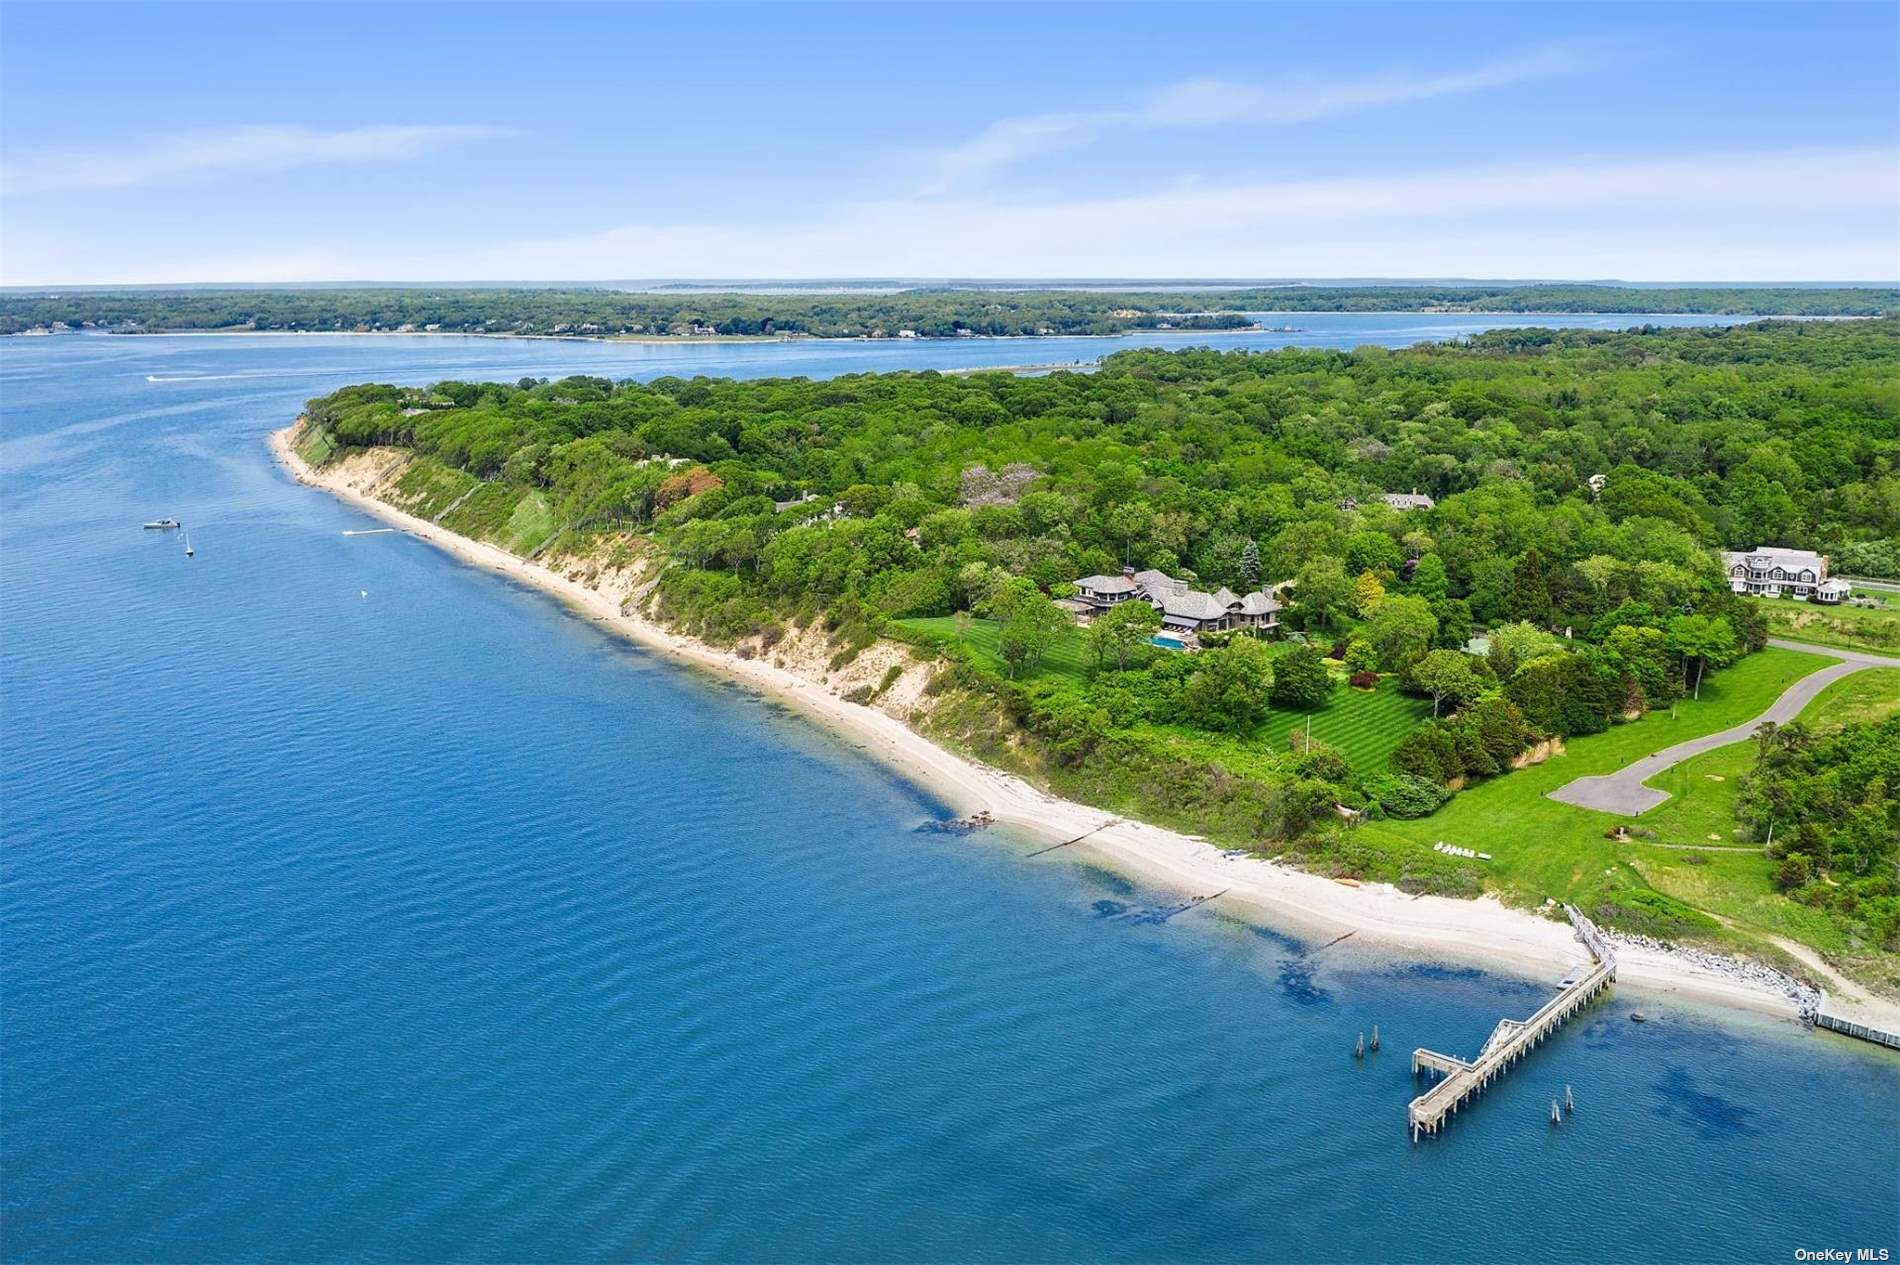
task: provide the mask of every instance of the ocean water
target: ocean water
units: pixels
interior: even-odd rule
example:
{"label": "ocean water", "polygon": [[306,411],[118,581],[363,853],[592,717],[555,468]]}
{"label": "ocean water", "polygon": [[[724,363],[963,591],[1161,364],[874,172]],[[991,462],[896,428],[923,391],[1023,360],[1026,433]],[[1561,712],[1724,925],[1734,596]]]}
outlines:
{"label": "ocean water", "polygon": [[[399,535],[342,537],[368,520],[277,471],[262,442],[310,396],[350,381],[602,373],[801,373],[1069,359],[1060,343],[637,346],[456,339],[66,337],[0,340],[0,927],[0,1256],[10,1261],[663,1260],[699,1261],[1790,1260],[1797,1248],[1900,1247],[1900,1060],[1842,1039],[1621,991],[1546,1045],[1432,1143],[1411,1146],[1403,1128],[1412,1046],[1474,1052],[1500,1016],[1528,1014],[1554,983],[1331,947],[1209,907],[1166,918],[1179,893],[1148,889],[1073,849],[1030,861],[1023,840],[919,831],[947,810],[836,737],[720,682],[657,662],[548,600]],[[1342,346],[1466,328],[1468,321],[1300,315]],[[197,552],[138,524],[163,513],[186,520]],[[1553,1130],[1547,1103],[1569,1083],[1580,1110]],[[1376,1022],[1386,1048],[1356,1064],[1353,1040]]]}

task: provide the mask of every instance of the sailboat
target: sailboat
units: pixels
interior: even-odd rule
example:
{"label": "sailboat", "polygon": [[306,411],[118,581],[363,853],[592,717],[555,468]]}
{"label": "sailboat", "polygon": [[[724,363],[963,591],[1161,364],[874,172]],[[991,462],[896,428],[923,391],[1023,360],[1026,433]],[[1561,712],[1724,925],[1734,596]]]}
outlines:
{"label": "sailboat", "polygon": [[188,530],[184,534],[184,553],[186,557],[191,557],[194,553]]}

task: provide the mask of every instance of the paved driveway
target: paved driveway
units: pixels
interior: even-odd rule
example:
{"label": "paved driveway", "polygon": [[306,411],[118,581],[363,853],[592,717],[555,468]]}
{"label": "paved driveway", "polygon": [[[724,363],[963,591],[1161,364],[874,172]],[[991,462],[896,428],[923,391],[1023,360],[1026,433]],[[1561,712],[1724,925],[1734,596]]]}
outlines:
{"label": "paved driveway", "polygon": [[1764,722],[1784,723],[1797,717],[1804,707],[1833,681],[1870,667],[1900,667],[1900,659],[1774,639],[1769,644],[1781,648],[1823,655],[1842,660],[1805,676],[1793,684],[1761,714],[1735,727],[1699,738],[1683,741],[1636,761],[1613,774],[1578,778],[1548,793],[1548,798],[1586,808],[1634,817],[1670,798],[1668,793],[1642,785],[1648,779],[1682,761],[1712,749],[1751,738],[1757,726]]}

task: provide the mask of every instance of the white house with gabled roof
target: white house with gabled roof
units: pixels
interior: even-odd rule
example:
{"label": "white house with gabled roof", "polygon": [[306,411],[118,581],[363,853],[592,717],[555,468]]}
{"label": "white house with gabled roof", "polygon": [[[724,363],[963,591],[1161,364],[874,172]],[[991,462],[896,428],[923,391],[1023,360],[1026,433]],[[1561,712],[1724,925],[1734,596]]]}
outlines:
{"label": "white house with gabled roof", "polygon": [[1806,598],[1827,604],[1838,604],[1852,591],[1846,581],[1828,579],[1828,558],[1813,551],[1771,547],[1724,552],[1721,558],[1732,592],[1757,596]]}

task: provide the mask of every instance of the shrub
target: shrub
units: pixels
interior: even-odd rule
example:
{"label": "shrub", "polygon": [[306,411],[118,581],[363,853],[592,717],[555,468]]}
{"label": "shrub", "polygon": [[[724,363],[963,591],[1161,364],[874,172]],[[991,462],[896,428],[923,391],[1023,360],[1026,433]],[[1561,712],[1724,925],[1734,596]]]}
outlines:
{"label": "shrub", "polygon": [[1353,688],[1365,690],[1376,689],[1379,677],[1376,671],[1359,671],[1353,673],[1349,679],[1349,683]]}
{"label": "shrub", "polygon": [[1387,773],[1366,779],[1365,791],[1380,807],[1387,816],[1403,819],[1412,819],[1430,815],[1451,798],[1451,793],[1434,781],[1406,773]]}
{"label": "shrub", "polygon": [[1329,783],[1341,788],[1351,787],[1353,780],[1352,769],[1347,760],[1335,749],[1315,741],[1295,760],[1294,771],[1301,777]]}
{"label": "shrub", "polygon": [[1353,672],[1376,671],[1380,665],[1380,657],[1377,649],[1366,638],[1354,637],[1348,644],[1343,657],[1344,665]]}
{"label": "shrub", "polygon": [[1335,686],[1335,681],[1326,667],[1324,658],[1314,649],[1304,646],[1295,646],[1275,658],[1271,700],[1277,706],[1299,709],[1310,709],[1321,706]]}

